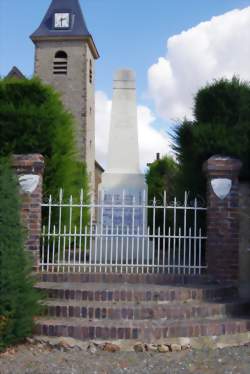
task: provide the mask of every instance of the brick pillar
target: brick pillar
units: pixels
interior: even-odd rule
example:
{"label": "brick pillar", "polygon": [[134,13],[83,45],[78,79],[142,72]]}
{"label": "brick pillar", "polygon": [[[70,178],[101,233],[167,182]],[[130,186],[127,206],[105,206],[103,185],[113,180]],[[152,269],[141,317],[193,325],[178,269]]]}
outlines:
{"label": "brick pillar", "polygon": [[39,262],[40,250],[41,220],[42,185],[43,183],[44,159],[42,155],[38,154],[30,154],[26,155],[13,155],[13,161],[12,163],[18,177],[20,186],[21,202],[21,217],[26,229],[26,248],[31,251],[34,258],[34,267],[37,271]]}
{"label": "brick pillar", "polygon": [[[239,280],[239,183],[238,176],[242,165],[239,160],[227,157],[213,156],[205,163],[203,168],[207,175],[207,205],[208,209],[207,214],[207,246],[206,250],[208,273],[218,280]],[[224,186],[228,185],[228,189]],[[224,196],[227,191],[229,193]],[[231,182],[231,188],[229,188]]]}

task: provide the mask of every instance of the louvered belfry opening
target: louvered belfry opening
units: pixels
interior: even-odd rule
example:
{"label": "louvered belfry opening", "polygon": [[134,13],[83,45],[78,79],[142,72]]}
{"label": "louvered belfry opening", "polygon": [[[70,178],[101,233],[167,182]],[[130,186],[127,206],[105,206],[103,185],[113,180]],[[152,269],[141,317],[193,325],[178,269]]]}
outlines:
{"label": "louvered belfry opening", "polygon": [[53,65],[53,74],[58,75],[67,75],[67,71],[68,59],[67,53],[63,51],[58,51],[55,55]]}

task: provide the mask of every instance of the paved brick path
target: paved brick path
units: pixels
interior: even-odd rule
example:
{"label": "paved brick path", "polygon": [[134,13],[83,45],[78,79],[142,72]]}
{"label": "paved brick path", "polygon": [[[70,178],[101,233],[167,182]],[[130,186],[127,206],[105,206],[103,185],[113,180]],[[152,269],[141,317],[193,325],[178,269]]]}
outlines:
{"label": "paved brick path", "polygon": [[187,374],[191,373],[200,374],[250,374],[250,344],[245,346],[240,347],[211,350],[206,349],[200,350],[194,350],[177,353],[168,353],[164,354],[156,353],[142,353],[126,352],[108,353],[99,351],[93,354],[86,351],[81,351],[74,349],[65,352],[57,349],[52,349],[39,345],[22,345],[17,348],[15,352],[10,352],[4,355],[0,355],[0,374],[89,374],[150,374]]}

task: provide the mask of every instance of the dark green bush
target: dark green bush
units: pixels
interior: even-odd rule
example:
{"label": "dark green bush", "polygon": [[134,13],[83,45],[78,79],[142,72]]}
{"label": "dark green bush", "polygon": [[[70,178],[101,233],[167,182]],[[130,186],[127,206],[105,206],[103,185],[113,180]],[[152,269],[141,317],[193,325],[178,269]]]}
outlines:
{"label": "dark green bush", "polygon": [[87,190],[87,175],[85,165],[77,161],[77,153],[75,145],[74,130],[74,121],[72,115],[65,110],[58,94],[50,86],[42,84],[38,79],[24,80],[11,80],[0,80],[0,154],[4,155],[12,153],[41,153],[45,158],[46,165],[44,183],[45,193],[55,195],[60,187],[64,189],[69,194],[75,195],[79,193],[79,189],[83,187]]}
{"label": "dark green bush", "polygon": [[24,249],[24,233],[20,219],[20,205],[17,187],[17,181],[13,174],[7,159],[0,158],[0,255],[0,351],[9,345],[19,342],[32,333],[33,323],[33,317],[40,311],[39,302],[39,294],[33,287],[33,280],[31,277],[31,261]]}
{"label": "dark green bush", "polygon": [[202,171],[202,164],[210,157],[217,154],[239,158],[243,163],[240,177],[246,180],[250,180],[250,84],[246,82],[241,82],[237,77],[231,80],[223,79],[216,81],[200,90],[195,97],[194,114],[194,121],[188,121],[184,120],[177,129],[175,135],[175,149],[180,165],[180,172],[178,185],[184,190],[188,190],[195,195],[200,195],[205,197],[205,177]]}
{"label": "dark green bush", "polygon": [[[5,79],[0,81],[0,155],[4,156],[13,153],[19,154],[36,153],[41,153],[45,158],[44,195],[52,194],[53,198],[58,198],[59,188],[63,188],[65,199],[71,195],[73,196],[74,200],[79,200],[80,189],[83,189],[86,203],[88,199],[89,190],[86,166],[77,159],[74,125],[74,121],[72,115],[65,110],[58,94],[49,86],[43,84],[37,79],[25,80]],[[87,224],[88,218],[88,213],[85,209],[83,222]],[[79,219],[75,216],[75,223]]]}

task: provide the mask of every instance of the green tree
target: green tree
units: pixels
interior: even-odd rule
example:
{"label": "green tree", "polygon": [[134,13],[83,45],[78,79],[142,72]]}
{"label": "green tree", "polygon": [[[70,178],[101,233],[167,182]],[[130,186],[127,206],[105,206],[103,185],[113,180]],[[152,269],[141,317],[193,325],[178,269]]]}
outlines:
{"label": "green tree", "polygon": [[[156,205],[162,205],[164,201],[164,192],[165,190],[166,203],[171,204],[176,196],[177,183],[177,178],[179,170],[178,164],[176,162],[172,157],[166,155],[162,158],[151,163],[148,170],[146,174],[146,179],[148,186],[148,199],[151,205],[153,205],[155,200]],[[163,225],[163,209],[156,209],[155,222],[155,229],[157,230],[159,226],[162,231]],[[152,231],[153,225],[153,212],[152,208],[148,210],[148,221]],[[171,225],[172,220],[172,216],[171,218],[168,214],[166,222],[166,228]]]}
{"label": "green tree", "polygon": [[20,219],[20,204],[17,187],[17,181],[13,174],[7,159],[0,158],[0,255],[0,350],[9,345],[20,341],[32,333],[33,323],[33,317],[40,311],[39,300],[39,295],[33,286],[33,280],[31,277],[31,262],[27,254],[24,249],[24,233]]}
{"label": "green tree", "polygon": [[[87,202],[89,190],[87,173],[85,165],[78,161],[76,148],[74,122],[72,115],[65,110],[58,94],[50,86],[42,84],[37,78],[29,80],[27,79],[22,80],[8,79],[0,80],[0,155],[4,156],[13,153],[19,154],[32,153],[41,153],[45,158],[44,193],[46,195],[52,194],[53,198],[58,197],[59,188],[63,188],[66,195],[65,198],[72,195],[74,199],[79,201],[79,195],[81,187],[84,192],[85,202]],[[83,222],[87,223],[88,217],[88,213],[85,209]]]}
{"label": "green tree", "polygon": [[190,121],[184,120],[181,125],[177,128],[175,135],[175,149],[180,166],[180,172],[178,184],[183,190],[187,190],[196,195],[201,195],[205,198],[205,192],[206,184],[205,177],[202,171],[202,165],[211,156],[217,154],[239,158],[243,163],[241,174],[241,179],[250,179],[250,83],[241,81],[235,77],[231,80],[223,79],[217,80],[198,91],[194,101],[194,120]]}

